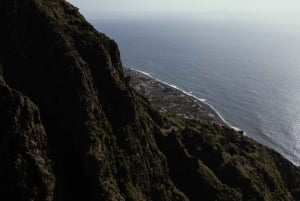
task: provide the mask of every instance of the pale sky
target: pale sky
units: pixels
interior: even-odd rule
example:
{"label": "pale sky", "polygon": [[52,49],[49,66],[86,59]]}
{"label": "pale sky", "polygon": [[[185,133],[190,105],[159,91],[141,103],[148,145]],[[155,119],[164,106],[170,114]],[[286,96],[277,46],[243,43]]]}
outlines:
{"label": "pale sky", "polygon": [[67,0],[79,8],[80,10],[86,17],[91,18],[115,16],[139,16],[157,14],[163,14],[183,12],[186,13],[201,13],[205,12],[224,13],[269,13],[290,14],[290,13],[298,15],[300,14],[300,0],[184,0],[186,1],[180,0]]}

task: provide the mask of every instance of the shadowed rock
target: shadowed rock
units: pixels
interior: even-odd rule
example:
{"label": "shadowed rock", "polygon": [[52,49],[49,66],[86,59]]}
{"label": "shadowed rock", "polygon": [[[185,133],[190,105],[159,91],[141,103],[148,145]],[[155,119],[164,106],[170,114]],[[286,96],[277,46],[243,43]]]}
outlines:
{"label": "shadowed rock", "polygon": [[[198,200],[299,200],[299,169],[273,151],[266,148],[226,127],[185,120],[175,116],[165,116],[153,109],[149,102],[130,88],[124,77],[119,51],[115,42],[103,34],[98,32],[78,13],[78,9],[63,0],[2,0],[0,4],[0,78],[0,176],[0,200],[72,201],[129,200],[177,201]],[[176,131],[169,129],[177,127]]]}

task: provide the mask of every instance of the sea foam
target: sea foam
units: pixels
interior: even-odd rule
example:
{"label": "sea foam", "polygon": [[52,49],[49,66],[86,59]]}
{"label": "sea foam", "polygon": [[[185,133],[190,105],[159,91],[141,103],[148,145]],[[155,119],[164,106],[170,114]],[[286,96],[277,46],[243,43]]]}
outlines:
{"label": "sea foam", "polygon": [[[206,99],[200,98],[192,94],[192,92],[188,92],[177,86],[161,80],[155,77],[150,73],[145,72],[134,68],[128,68],[131,70],[138,72],[147,76],[157,81],[173,88],[177,90],[178,90],[184,94],[185,94],[201,102],[211,108],[218,116],[224,123],[236,131],[242,131],[241,129],[237,127],[232,125],[222,117],[222,115],[210,104],[206,102]],[[243,130],[243,134],[245,134],[246,136],[246,134]]]}

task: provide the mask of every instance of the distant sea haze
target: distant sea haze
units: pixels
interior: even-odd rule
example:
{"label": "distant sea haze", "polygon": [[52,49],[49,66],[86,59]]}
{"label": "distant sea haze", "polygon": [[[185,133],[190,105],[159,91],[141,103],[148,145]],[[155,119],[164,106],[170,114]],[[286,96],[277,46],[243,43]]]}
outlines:
{"label": "distant sea haze", "polygon": [[250,20],[216,19],[204,18],[174,20],[170,19],[151,20],[93,21],[94,26],[114,39],[119,45],[124,66],[134,68],[146,72],[159,79],[183,89],[201,99],[205,99],[207,103],[213,106],[228,123],[243,130],[249,136],[279,152],[298,166],[300,165],[300,37],[300,24],[268,22]]}

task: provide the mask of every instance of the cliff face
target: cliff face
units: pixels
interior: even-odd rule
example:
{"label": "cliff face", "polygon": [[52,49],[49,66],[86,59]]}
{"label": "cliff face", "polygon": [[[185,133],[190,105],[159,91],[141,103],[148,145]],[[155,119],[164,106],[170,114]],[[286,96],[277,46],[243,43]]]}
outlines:
{"label": "cliff face", "polygon": [[[24,0],[20,1],[4,1],[0,3],[1,26],[5,31],[1,31],[1,54],[4,79],[10,87],[19,91],[12,90],[3,82],[4,89],[13,91],[9,94],[1,93],[1,114],[4,120],[1,126],[1,143],[8,148],[1,150],[1,156],[7,157],[7,162],[0,165],[5,170],[1,186],[12,185],[0,189],[1,195],[12,200],[92,200],[184,200],[184,196],[177,190],[168,178],[167,167],[164,157],[157,148],[152,133],[153,126],[150,117],[146,114],[138,113],[139,106],[133,93],[125,84],[117,45],[103,34],[98,33],[92,26],[88,24],[75,8],[64,1],[47,1]],[[12,144],[19,142],[20,146],[9,146],[7,139]],[[38,159],[44,160],[46,165],[40,164]],[[36,144],[37,148],[31,146],[31,141]],[[27,154],[32,154],[32,160]],[[18,102],[14,99],[23,99]],[[13,177],[17,178],[11,181]]]}
{"label": "cliff face", "polygon": [[1,183],[1,195],[3,195],[2,200],[10,200],[12,193],[14,193],[15,200],[24,198],[31,199],[50,200],[53,195],[53,191],[55,180],[55,178],[52,172],[51,162],[48,157],[47,152],[47,137],[43,126],[41,122],[38,108],[26,97],[23,96],[18,92],[9,88],[0,76],[0,140],[0,151],[1,163],[0,167]]}
{"label": "cliff face", "polygon": [[186,122],[175,117],[163,117],[149,105],[147,101],[132,90],[124,77],[117,44],[102,33],[97,32],[79,13],[77,9],[63,0],[2,0],[0,4],[0,92],[0,187],[1,200],[43,200],[47,201],[102,200],[202,200],[299,200],[300,171],[279,155],[247,138],[243,138],[230,129],[211,125],[202,125],[192,122]]}

